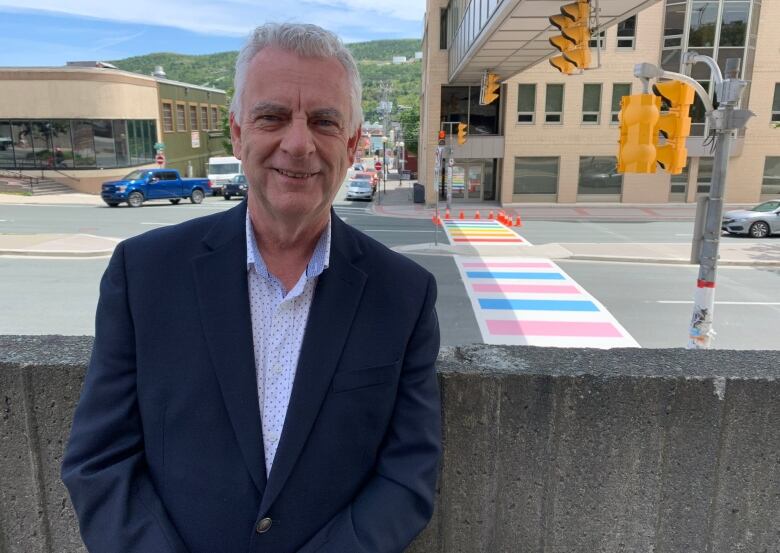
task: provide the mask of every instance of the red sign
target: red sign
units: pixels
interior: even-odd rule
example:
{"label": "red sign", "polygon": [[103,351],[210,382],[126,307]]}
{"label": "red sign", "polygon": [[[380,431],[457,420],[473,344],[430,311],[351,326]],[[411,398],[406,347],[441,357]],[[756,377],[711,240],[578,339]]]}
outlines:
{"label": "red sign", "polygon": [[382,163],[379,161],[377,161],[374,165],[374,167],[376,171],[380,171],[382,168]]}
{"label": "red sign", "polygon": [[165,164],[166,159],[164,155],[165,154],[160,153],[156,155],[155,160],[157,164],[161,166]]}

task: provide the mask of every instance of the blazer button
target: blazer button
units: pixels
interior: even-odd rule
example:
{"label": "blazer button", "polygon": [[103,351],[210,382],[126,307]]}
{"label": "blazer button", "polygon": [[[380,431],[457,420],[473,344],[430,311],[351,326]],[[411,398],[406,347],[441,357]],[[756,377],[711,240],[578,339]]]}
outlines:
{"label": "blazer button", "polygon": [[272,519],[267,517],[262,519],[257,523],[256,527],[256,531],[258,534],[262,534],[266,532],[271,528],[272,524]]}

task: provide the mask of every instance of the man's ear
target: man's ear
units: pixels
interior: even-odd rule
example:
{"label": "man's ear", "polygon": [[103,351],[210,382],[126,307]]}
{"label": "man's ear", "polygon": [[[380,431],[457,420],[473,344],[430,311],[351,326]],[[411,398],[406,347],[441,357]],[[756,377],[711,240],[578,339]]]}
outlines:
{"label": "man's ear", "polygon": [[353,136],[349,138],[348,143],[348,147],[349,159],[350,165],[355,162],[356,154],[360,139],[362,135],[362,125],[359,125]]}
{"label": "man's ear", "polygon": [[233,149],[233,154],[237,159],[241,159],[241,127],[235,119],[235,114],[236,113],[232,112],[229,114],[229,118],[231,141]]}

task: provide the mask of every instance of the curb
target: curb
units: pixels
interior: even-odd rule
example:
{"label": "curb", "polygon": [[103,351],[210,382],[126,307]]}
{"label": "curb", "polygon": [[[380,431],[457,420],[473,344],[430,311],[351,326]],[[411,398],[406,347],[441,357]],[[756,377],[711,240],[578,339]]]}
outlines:
{"label": "curb", "polygon": [[49,257],[54,258],[58,257],[81,258],[93,258],[110,257],[114,250],[97,250],[89,251],[67,250],[35,250],[13,249],[0,249],[0,257],[14,256],[35,257]]}

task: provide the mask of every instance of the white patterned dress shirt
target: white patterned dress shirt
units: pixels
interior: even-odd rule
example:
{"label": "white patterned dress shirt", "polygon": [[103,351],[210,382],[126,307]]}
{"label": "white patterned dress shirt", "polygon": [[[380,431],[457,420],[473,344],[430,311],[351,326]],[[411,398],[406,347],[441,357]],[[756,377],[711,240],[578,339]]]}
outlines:
{"label": "white patterned dress shirt", "polygon": [[318,276],[328,267],[329,262],[331,235],[331,225],[330,221],[321,236],[306,269],[292,289],[286,293],[282,284],[275,276],[269,273],[257,246],[250,217],[246,212],[247,268],[258,397],[261,416],[266,474],[270,474],[276,451],[279,444],[290,399],[302,342]]}

